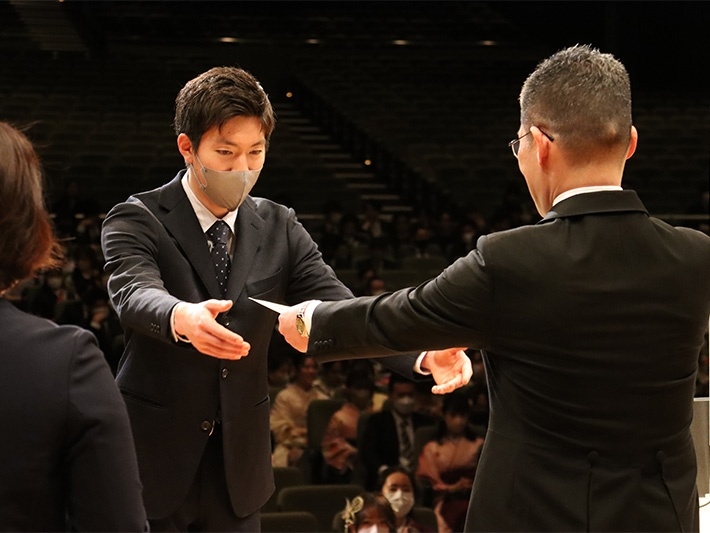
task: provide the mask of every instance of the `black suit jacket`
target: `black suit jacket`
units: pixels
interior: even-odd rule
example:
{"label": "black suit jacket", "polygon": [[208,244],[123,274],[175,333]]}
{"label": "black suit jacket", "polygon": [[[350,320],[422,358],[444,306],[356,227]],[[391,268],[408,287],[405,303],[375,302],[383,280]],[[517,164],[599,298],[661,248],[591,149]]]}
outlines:
{"label": "black suit jacket", "polygon": [[[169,322],[172,309],[180,301],[199,302],[212,298],[221,299],[206,238],[181,183],[184,169],[169,183],[157,189],[136,195],[112,209],[103,224],[102,244],[110,277],[108,289],[124,329],[126,345],[116,378],[127,405],[133,427],[148,518],[162,518],[172,513],[184,500],[197,469],[218,409],[221,413],[226,475],[231,502],[237,516],[245,516],[259,510],[273,492],[267,372],[267,352],[278,314],[248,300],[249,296],[293,305],[307,299],[336,300],[353,296],[323,261],[317,247],[292,210],[265,199],[248,197],[239,208],[235,230],[236,238],[227,296],[235,302],[229,313],[219,318],[222,324],[241,335],[251,346],[250,355],[237,361],[220,360],[199,353],[189,344],[174,342]],[[409,357],[401,359],[411,375],[412,362]]]}
{"label": "black suit jacket", "polygon": [[[366,421],[361,443],[358,452],[364,468],[365,479],[363,484],[367,490],[377,490],[378,469],[383,465],[394,466],[399,464],[400,447],[399,434],[393,413],[388,409],[369,415]],[[423,414],[414,412],[412,416],[413,430],[423,426],[436,424],[436,420]]]}
{"label": "black suit jacket", "polygon": [[74,326],[58,326],[48,320],[21,312],[8,301],[0,299],[0,335],[2,342],[0,353],[0,419],[3,429],[0,436],[0,531],[143,531],[147,523],[141,497],[141,487],[128,417],[126,410],[109,368],[91,333]]}
{"label": "black suit jacket", "polygon": [[317,353],[358,356],[364,351],[385,354],[403,350],[467,346],[483,349],[490,395],[490,423],[473,490],[467,525],[469,531],[698,530],[698,502],[695,484],[696,466],[690,428],[696,369],[710,310],[710,237],[697,231],[670,226],[649,216],[634,191],[584,193],[562,201],[537,225],[491,234],[479,240],[477,249],[419,288],[402,290],[390,296],[319,305],[314,313],[310,349]]}

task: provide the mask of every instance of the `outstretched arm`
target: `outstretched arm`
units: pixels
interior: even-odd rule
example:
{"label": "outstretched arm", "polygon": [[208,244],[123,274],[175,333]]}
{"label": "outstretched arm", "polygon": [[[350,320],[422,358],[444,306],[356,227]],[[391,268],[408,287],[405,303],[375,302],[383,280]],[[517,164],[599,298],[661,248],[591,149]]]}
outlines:
{"label": "outstretched arm", "polygon": [[[472,367],[471,362],[465,352],[465,348],[451,348],[443,350],[437,350],[425,352],[424,357],[420,359],[419,364],[420,373],[431,373],[436,385],[432,387],[432,392],[436,394],[445,394],[465,385],[469,382],[472,375]],[[303,316],[304,303],[292,307],[279,315],[279,331],[290,345],[304,354],[308,349],[308,337],[301,334],[296,325],[296,318],[300,311]],[[307,329],[310,325],[308,318],[306,323]]]}

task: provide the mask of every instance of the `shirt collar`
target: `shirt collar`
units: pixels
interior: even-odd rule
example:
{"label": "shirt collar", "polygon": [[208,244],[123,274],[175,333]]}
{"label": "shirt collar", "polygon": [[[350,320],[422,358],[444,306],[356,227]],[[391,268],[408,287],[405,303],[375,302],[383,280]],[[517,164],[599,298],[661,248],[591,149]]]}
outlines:
{"label": "shirt collar", "polygon": [[590,186],[582,187],[571,189],[562,193],[555,198],[552,205],[553,206],[564,200],[576,195],[594,192],[605,191],[619,191],[623,190],[621,186],[616,186],[611,185],[607,186]]}
{"label": "shirt collar", "polygon": [[[197,217],[203,232],[206,233],[214,223],[219,219],[206,208],[191,189],[188,182],[190,171],[188,170],[182,178],[181,183]],[[235,227],[238,210],[228,212],[221,220],[228,224],[233,235],[235,232]]]}

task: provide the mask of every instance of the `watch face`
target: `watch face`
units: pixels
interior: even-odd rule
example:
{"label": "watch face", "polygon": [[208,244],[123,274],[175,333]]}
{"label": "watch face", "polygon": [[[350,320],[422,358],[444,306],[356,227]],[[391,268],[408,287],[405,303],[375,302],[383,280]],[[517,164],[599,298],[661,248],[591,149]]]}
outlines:
{"label": "watch face", "polygon": [[302,318],[303,317],[297,316],[296,319],[296,327],[298,332],[301,336],[305,336],[305,324]]}

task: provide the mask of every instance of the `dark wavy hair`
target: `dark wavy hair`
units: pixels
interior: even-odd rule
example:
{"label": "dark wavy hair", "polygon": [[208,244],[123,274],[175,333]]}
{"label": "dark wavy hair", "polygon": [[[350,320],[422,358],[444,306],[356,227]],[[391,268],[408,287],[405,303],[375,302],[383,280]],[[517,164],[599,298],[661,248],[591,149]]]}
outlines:
{"label": "dark wavy hair", "polygon": [[0,294],[4,293],[16,283],[33,275],[39,270],[58,266],[61,255],[59,243],[54,235],[50,216],[46,209],[44,199],[41,166],[39,159],[31,142],[24,133],[5,122],[0,122]]}
{"label": "dark wavy hair", "polygon": [[176,97],[175,107],[174,128],[176,135],[184,133],[197,148],[204,133],[214,126],[221,128],[226,122],[237,116],[256,117],[261,123],[267,143],[275,126],[276,119],[272,106],[266,93],[255,77],[241,68],[224,66],[213,68],[188,81]]}

